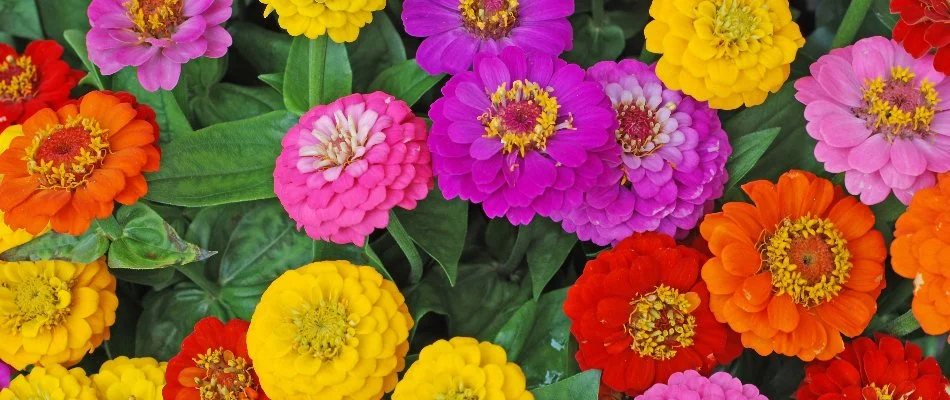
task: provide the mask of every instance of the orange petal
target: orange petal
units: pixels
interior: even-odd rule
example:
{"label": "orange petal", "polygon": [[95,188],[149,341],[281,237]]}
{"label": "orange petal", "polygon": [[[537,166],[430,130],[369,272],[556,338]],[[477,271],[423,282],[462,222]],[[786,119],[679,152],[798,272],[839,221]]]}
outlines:
{"label": "orange petal", "polygon": [[894,271],[901,276],[906,278],[913,279],[917,274],[920,267],[918,262],[911,250],[912,242],[915,238],[911,235],[895,238],[891,245],[891,264]]}
{"label": "orange petal", "polygon": [[25,135],[32,137],[32,135],[38,131],[43,130],[50,126],[59,124],[60,122],[56,113],[51,109],[46,108],[39,111],[34,114],[22,124]]}
{"label": "orange petal", "polygon": [[56,111],[58,117],[60,121],[65,121],[72,117],[73,117],[79,113],[79,110],[77,106],[73,104],[69,104],[60,108],[60,109]]}
{"label": "orange petal", "polygon": [[71,234],[72,235],[79,235],[88,230],[89,226],[91,225],[92,219],[82,218],[76,210],[70,205],[66,207],[63,207],[58,213],[53,216],[50,222],[54,230],[58,232]]}
{"label": "orange petal", "polygon": [[844,351],[844,343],[840,333],[835,329],[825,324],[823,327],[825,330],[827,340],[826,345],[815,357],[819,360],[825,361],[829,360],[843,351]]}
{"label": "orange petal", "polygon": [[37,191],[31,196],[11,211],[16,213],[19,209],[23,209],[25,213],[37,216],[49,216],[54,214],[61,208],[71,200],[71,194],[68,190],[50,189],[42,189]]}
{"label": "orange petal", "polygon": [[848,247],[853,259],[866,259],[878,262],[884,262],[887,255],[887,250],[882,235],[876,231],[871,231],[856,239],[848,239]]}
{"label": "orange petal", "polygon": [[26,163],[22,160],[25,154],[21,149],[11,149],[0,154],[0,181],[3,177],[14,178],[22,177],[28,175]]}
{"label": "orange petal", "polygon": [[816,357],[827,344],[827,335],[822,325],[808,312],[799,312],[799,323],[792,335],[792,340],[796,341],[801,347],[797,356],[806,362],[811,361]]}
{"label": "orange petal", "polygon": [[884,269],[883,264],[864,259],[858,259],[853,262],[853,267],[850,273],[849,279],[845,283],[845,287],[862,292],[870,292],[880,287],[884,277]]}
{"label": "orange petal", "polygon": [[0,210],[10,210],[28,198],[39,186],[39,180],[32,176],[15,178],[7,178],[0,182],[0,192],[4,195],[0,197]]}
{"label": "orange petal", "polygon": [[729,324],[730,328],[739,333],[752,331],[755,320],[753,314],[744,311],[735,305],[731,297],[723,303],[722,310],[722,319]]}
{"label": "orange petal", "polygon": [[772,337],[772,345],[776,353],[788,356],[794,356],[800,352],[801,346],[792,339],[792,335],[789,333],[783,332],[779,332]]}
{"label": "orange petal", "polygon": [[136,112],[130,104],[121,102],[117,97],[100,92],[94,91],[83,96],[79,106],[79,110],[82,115],[93,119],[99,122],[101,126],[113,134],[123,128],[136,117]]}
{"label": "orange petal", "polygon": [[155,139],[152,132],[154,128],[148,123],[141,120],[135,120],[128,124],[121,130],[110,137],[110,146],[113,151],[120,151],[132,147],[138,147],[153,143]]}
{"label": "orange petal", "polygon": [[158,170],[160,165],[161,152],[154,146],[144,146],[140,148],[142,148],[146,153],[147,160],[146,164],[142,167],[142,171],[147,172],[154,172]]}
{"label": "orange petal", "polygon": [[927,333],[931,335],[941,335],[950,330],[950,320],[939,313],[937,308],[932,304],[927,303],[915,297],[912,306],[913,314],[920,324],[922,329]]}
{"label": "orange petal", "polygon": [[43,231],[48,223],[48,217],[31,213],[28,208],[19,206],[4,214],[4,221],[10,228],[17,229],[23,229],[33,235],[37,235]]}
{"label": "orange petal", "polygon": [[760,271],[762,267],[761,255],[750,245],[746,243],[732,243],[725,247],[722,252],[722,265],[728,272],[734,275],[744,277],[752,276]]}
{"label": "orange petal", "polygon": [[111,200],[107,202],[99,202],[99,212],[94,216],[100,219],[107,218],[111,215],[114,209],[115,202]]}
{"label": "orange petal", "polygon": [[120,172],[116,170],[99,168],[95,170],[87,180],[86,186],[94,199],[99,202],[109,202],[113,201],[115,197],[125,186],[125,176]]}
{"label": "orange petal", "polygon": [[775,185],[768,181],[762,180],[747,183],[741,187],[755,204],[759,215],[759,220],[764,227],[774,227],[784,216],[780,215],[778,194]]}
{"label": "orange petal", "polygon": [[141,175],[137,175],[126,179],[126,187],[116,197],[116,201],[125,205],[131,205],[135,203],[147,193],[148,187],[145,178]]}
{"label": "orange petal", "polygon": [[744,347],[752,349],[761,356],[765,357],[771,354],[773,351],[771,338],[762,338],[750,332],[744,332],[741,336],[741,341]]}
{"label": "orange petal", "polygon": [[749,237],[743,234],[741,229],[731,223],[727,223],[725,224],[721,224],[713,231],[708,243],[710,252],[715,255],[722,255],[725,247],[733,243],[742,243],[750,246],[754,246],[753,240]]}
{"label": "orange petal", "polygon": [[831,300],[818,306],[816,309],[817,314],[826,324],[845,335],[849,337],[854,337],[860,335],[867,326],[872,316],[876,310],[876,304],[871,296],[857,292],[842,291],[838,296]]}
{"label": "orange petal", "polygon": [[[799,311],[798,307],[788,294],[784,294],[779,296],[773,296],[768,306],[768,315],[769,323],[780,331],[787,332],[792,332],[798,327],[799,321]],[[798,353],[796,350],[790,354]]]}
{"label": "orange petal", "polygon": [[847,197],[838,202],[830,211],[828,216],[835,224],[838,229],[844,236],[848,240],[856,239],[862,236],[872,228],[875,222],[875,218],[869,207],[859,202],[855,197]]}
{"label": "orange petal", "polygon": [[707,261],[701,271],[702,278],[706,283],[710,293],[723,295],[734,293],[740,286],[743,279],[727,272],[718,258],[714,257]]}
{"label": "orange petal", "polygon": [[145,151],[137,147],[132,147],[107,155],[102,166],[104,168],[120,170],[128,177],[136,176],[141,174],[141,170],[147,160]]}
{"label": "orange petal", "polygon": [[767,306],[772,295],[772,288],[771,273],[765,272],[745,279],[741,288],[734,294],[733,299],[737,306],[748,312],[758,312],[764,310]]}
{"label": "orange petal", "polygon": [[810,214],[814,216],[823,216],[834,199],[834,186],[829,180],[817,178],[811,181],[808,191],[805,195],[805,202],[802,209],[798,211],[800,215]]}
{"label": "orange petal", "polygon": [[757,237],[765,230],[758,219],[758,213],[753,205],[747,203],[737,202],[731,202],[723,205],[723,214],[730,220],[738,226],[742,228],[746,235],[750,237]]}
{"label": "orange petal", "polygon": [[808,206],[806,197],[810,184],[809,178],[800,171],[789,171],[779,178],[777,187],[778,191],[778,198],[780,202],[780,214],[793,219],[797,219]]}

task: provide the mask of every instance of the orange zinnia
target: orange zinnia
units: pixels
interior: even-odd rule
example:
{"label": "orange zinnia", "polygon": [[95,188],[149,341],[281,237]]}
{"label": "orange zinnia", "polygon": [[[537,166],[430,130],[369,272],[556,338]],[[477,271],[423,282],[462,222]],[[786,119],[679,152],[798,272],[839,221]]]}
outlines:
{"label": "orange zinnia", "polygon": [[69,104],[56,111],[44,109],[37,112],[20,126],[12,126],[15,137],[7,150],[0,155],[0,173],[3,177],[0,187],[0,211],[4,212],[4,222],[13,229],[22,228],[33,234],[40,233],[49,223],[56,232],[78,235],[87,230],[94,218],[105,218],[112,213],[115,200],[123,204],[133,204],[147,192],[147,184],[141,173],[158,170],[160,153],[156,146],[159,134],[154,124],[154,113],[139,105],[129,96],[122,97],[102,92],[90,92],[76,104]]}
{"label": "orange zinnia", "polygon": [[872,229],[875,219],[870,209],[829,182],[805,171],[790,171],[781,176],[777,185],[767,181],[753,181],[742,187],[755,204],[736,202],[724,204],[722,212],[707,215],[700,229],[714,256],[703,266],[702,275],[711,294],[711,310],[719,321],[728,323],[740,335],[744,346],[753,349],[763,356],[774,353],[798,357],[805,361],[830,359],[845,348],[841,333],[851,338],[860,335],[876,311],[876,299],[885,285],[883,266],[886,250],[881,233]]}
{"label": "orange zinnia", "polygon": [[925,332],[932,335],[942,335],[950,330],[950,274],[950,174],[939,175],[937,186],[919,191],[915,194],[906,212],[897,220],[894,240],[891,246],[892,257],[891,261],[894,271],[901,276],[915,280],[915,290],[911,310]]}

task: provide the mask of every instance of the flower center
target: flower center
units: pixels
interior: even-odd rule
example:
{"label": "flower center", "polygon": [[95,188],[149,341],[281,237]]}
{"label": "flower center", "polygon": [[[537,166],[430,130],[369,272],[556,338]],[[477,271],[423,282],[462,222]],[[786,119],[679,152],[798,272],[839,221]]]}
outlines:
{"label": "flower center", "polygon": [[385,134],[381,132],[371,132],[379,118],[378,112],[367,110],[359,114],[346,116],[342,111],[338,111],[331,116],[323,116],[314,124],[314,128],[310,133],[316,142],[302,145],[300,149],[300,155],[313,157],[313,169],[324,170],[335,167],[345,167],[356,161],[360,160],[372,147],[385,140]]}
{"label": "flower center", "polygon": [[433,400],[480,400],[481,398],[477,391],[467,387],[463,382],[459,382],[457,387],[450,390],[448,392],[436,394]]}
{"label": "flower center", "polygon": [[915,74],[905,67],[893,67],[888,78],[880,77],[865,82],[863,96],[864,106],[856,110],[858,115],[863,117],[874,131],[885,135],[890,140],[899,139],[911,139],[915,137],[929,137],[933,135],[930,126],[935,116],[937,104],[941,101],[933,83],[926,79],[915,85],[914,80]]}
{"label": "flower center", "polygon": [[864,399],[875,400],[906,400],[910,398],[911,394],[906,394],[900,397],[896,397],[896,388],[892,388],[891,385],[885,385],[879,388],[876,384],[872,383],[862,389],[862,396]]}
{"label": "flower center", "polygon": [[672,358],[677,354],[677,349],[692,346],[694,337],[696,333],[696,317],[690,314],[700,305],[700,299],[696,293],[690,292],[681,294],[678,290],[661,284],[655,291],[634,300],[630,303],[633,309],[624,330],[634,339],[630,347],[644,357],[649,357],[659,360],[664,360]]}
{"label": "flower center", "polygon": [[98,167],[109,152],[109,143],[107,139],[107,130],[101,127],[97,121],[77,115],[69,118],[65,124],[50,125],[36,134],[32,144],[27,149],[27,168],[29,173],[40,175],[41,189],[55,188],[73,189],[84,183],[86,178]]}
{"label": "flower center", "polygon": [[309,308],[302,312],[296,312],[292,322],[297,328],[297,334],[294,340],[296,350],[302,354],[309,354],[324,361],[335,359],[339,355],[349,339],[355,336],[354,322],[349,321],[353,318],[348,318],[346,307],[342,302],[328,302],[322,301],[315,307]]}
{"label": "flower center", "polygon": [[2,327],[22,331],[26,331],[34,334],[42,328],[48,329],[57,325],[66,318],[71,300],[70,285],[55,276],[31,276],[7,288],[13,292],[13,310],[12,317],[7,320]]}
{"label": "flower center", "polygon": [[499,39],[507,36],[517,21],[519,4],[517,0],[460,0],[459,9],[462,13],[463,23],[470,33],[484,39]]}
{"label": "flower center", "polygon": [[32,98],[35,93],[35,88],[38,83],[38,76],[36,67],[32,62],[30,56],[20,56],[16,58],[11,55],[6,57],[0,65],[0,103],[15,103],[25,99]]}
{"label": "flower center", "polygon": [[[618,117],[619,127],[615,132],[618,143],[622,146],[625,153],[640,157],[646,156],[653,153],[670,141],[670,136],[662,131],[664,125],[659,121],[656,110],[648,106],[645,101],[641,100],[634,103],[622,103],[615,106]],[[668,103],[665,107],[672,111],[676,109],[676,104]]]}
{"label": "flower center", "polygon": [[711,39],[711,46],[717,50],[716,57],[722,58],[727,56],[731,58],[737,57],[740,52],[752,50],[757,51],[760,41],[767,45],[771,45],[771,34],[773,29],[768,12],[768,6],[764,0],[705,0],[696,6],[696,11],[698,26],[708,27],[705,32]]}
{"label": "flower center", "polygon": [[185,387],[198,388],[201,400],[250,400],[258,398],[258,386],[250,372],[252,368],[246,359],[235,355],[229,350],[209,348],[206,353],[193,360],[197,366],[183,369],[178,376],[179,383]]}
{"label": "flower center", "polygon": [[528,149],[545,150],[547,139],[554,135],[558,130],[573,129],[573,115],[558,124],[558,111],[560,107],[555,96],[551,96],[552,88],[543,89],[536,83],[528,81],[519,80],[512,82],[510,90],[506,81],[491,95],[492,107],[478,118],[486,129],[485,137],[497,137],[502,141],[504,152],[511,153],[516,149],[523,157]]}
{"label": "flower center", "polygon": [[846,240],[840,232],[830,220],[805,216],[795,220],[784,220],[776,230],[762,245],[764,249],[764,258],[772,275],[772,284],[778,295],[786,293],[798,304],[807,307],[817,306],[835,297],[849,278],[852,267],[851,256]]}
{"label": "flower center", "polygon": [[184,0],[129,0],[123,4],[128,11],[128,14],[136,28],[139,32],[155,38],[169,38],[177,25],[184,21],[183,6]]}

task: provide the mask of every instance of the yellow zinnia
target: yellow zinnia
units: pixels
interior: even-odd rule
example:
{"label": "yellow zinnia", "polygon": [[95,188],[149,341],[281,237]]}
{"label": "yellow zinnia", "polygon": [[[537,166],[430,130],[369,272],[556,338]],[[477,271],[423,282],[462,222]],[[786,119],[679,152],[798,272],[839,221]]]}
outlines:
{"label": "yellow zinnia", "polygon": [[650,15],[655,19],[645,27],[646,47],[650,52],[662,54],[656,66],[656,73],[666,85],[673,89],[679,90],[701,101],[708,101],[711,107],[719,109],[735,109],[742,105],[753,106],[764,102],[769,92],[777,92],[790,75],[790,66],[797,52],[805,43],[798,26],[792,19],[788,0],[654,0],[650,8]]}
{"label": "yellow zinnia", "polygon": [[386,5],[386,0],[259,0],[267,6],[264,13],[265,17],[275,10],[278,15],[278,24],[292,36],[304,35],[310,39],[314,39],[325,34],[329,34],[331,40],[338,43],[352,42],[357,39],[360,29],[373,20],[373,12],[384,9]]}
{"label": "yellow zinnia", "polygon": [[[4,213],[0,211],[0,254],[12,248],[30,241],[34,236],[22,229],[13,230],[3,222]],[[22,130],[18,124],[7,128],[0,133],[0,153],[2,153],[9,147],[10,143],[14,137],[22,135]],[[0,181],[2,181],[3,176],[0,174]]]}
{"label": "yellow zinnia", "polygon": [[346,261],[325,261],[310,264],[284,273],[266,289],[252,317],[247,337],[248,350],[264,390],[271,399],[376,400],[395,387],[398,373],[404,369],[408,346],[408,334],[413,322],[403,297],[393,282],[386,280],[372,267],[356,266]]}
{"label": "yellow zinnia", "polygon": [[0,391],[0,400],[46,399],[79,400],[98,400],[90,379],[81,368],[74,368],[67,371],[64,367],[55,364],[47,367],[35,367],[26,375],[21,375],[12,380],[9,387]]}
{"label": "yellow zinnia", "polygon": [[422,349],[417,361],[411,366],[397,386],[392,398],[394,400],[484,399],[503,400],[534,400],[533,396],[526,388],[526,378],[521,368],[512,362],[508,362],[505,350],[500,346],[487,342],[479,342],[473,338],[455,337],[448,341],[440,340]]}
{"label": "yellow zinnia", "polygon": [[106,400],[159,400],[163,398],[162,391],[165,381],[166,362],[159,362],[153,358],[146,357],[142,358],[130,358],[121,356],[112,360],[106,361],[100,368],[99,372],[91,377],[98,394],[99,399]]}
{"label": "yellow zinnia", "polygon": [[118,300],[115,294],[116,282],[102,259],[88,264],[80,264],[62,261],[17,262],[0,262],[0,344],[0,359],[20,371],[30,364],[49,365],[59,364],[70,366],[75,364],[109,337],[109,329],[114,323]]}

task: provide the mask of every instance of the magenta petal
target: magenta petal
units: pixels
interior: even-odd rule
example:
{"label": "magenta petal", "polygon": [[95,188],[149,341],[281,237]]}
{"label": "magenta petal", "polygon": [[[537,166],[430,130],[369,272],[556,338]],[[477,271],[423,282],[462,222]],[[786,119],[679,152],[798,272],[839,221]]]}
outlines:
{"label": "magenta petal", "polygon": [[208,9],[202,15],[208,25],[220,25],[227,21],[231,16],[233,11],[232,4],[232,0],[216,0],[214,4]]}
{"label": "magenta petal", "polygon": [[135,66],[139,66],[155,58],[159,53],[161,49],[157,46],[145,45],[140,45],[136,46],[128,46],[122,49],[118,49],[114,56],[116,61],[125,65]]}
{"label": "magenta petal", "polygon": [[463,28],[454,30],[428,37],[421,43],[416,53],[416,59],[420,67],[428,73],[434,75],[446,72],[451,73],[456,73],[462,71],[447,71],[442,67],[443,59],[448,48],[458,37],[466,34]]}
{"label": "magenta petal", "polygon": [[864,173],[869,173],[876,172],[887,163],[890,158],[890,143],[885,139],[884,135],[879,134],[871,136],[859,145],[851,149],[848,158],[848,163],[854,168]]}
{"label": "magenta petal", "polygon": [[522,0],[519,5],[519,9],[520,17],[526,21],[538,21],[569,17],[574,13],[575,5],[573,0]]}
{"label": "magenta petal", "polygon": [[893,143],[890,149],[890,158],[892,164],[898,172],[907,175],[916,176],[921,174],[926,170],[927,162],[923,155],[919,151],[916,146],[913,139],[896,139]]}
{"label": "magenta petal", "polygon": [[194,41],[190,42],[177,43],[162,50],[162,54],[177,63],[183,64],[204,54],[207,48],[207,42],[203,41]]}
{"label": "magenta petal", "polygon": [[167,90],[171,90],[176,86],[180,76],[181,68],[181,64],[175,62],[166,57],[158,55],[139,67],[137,75],[142,86],[149,91],[155,91],[161,88]]}
{"label": "magenta petal", "polygon": [[477,160],[487,160],[491,158],[502,150],[503,145],[498,138],[487,138],[481,137],[472,142],[471,153],[472,157]]}
{"label": "magenta petal", "polygon": [[449,9],[422,1],[416,2],[406,2],[403,8],[402,19],[404,23],[406,31],[409,35],[420,37],[427,37],[461,27],[461,19],[457,9]]}
{"label": "magenta petal", "polygon": [[187,17],[195,16],[201,14],[211,6],[216,0],[185,0],[183,8],[184,14]]}
{"label": "magenta petal", "polygon": [[202,36],[207,26],[204,18],[200,16],[195,16],[189,18],[181,24],[177,26],[175,33],[170,38],[175,42],[190,42],[195,40]]}
{"label": "magenta petal", "polygon": [[475,71],[480,77],[485,88],[490,92],[501,86],[502,84],[510,81],[510,75],[507,66],[499,58],[491,57],[483,58],[476,67]]}
{"label": "magenta petal", "polygon": [[208,42],[206,51],[204,55],[205,57],[214,58],[219,58],[224,56],[232,43],[232,39],[227,30],[219,26],[212,26],[205,30],[204,39]]}

